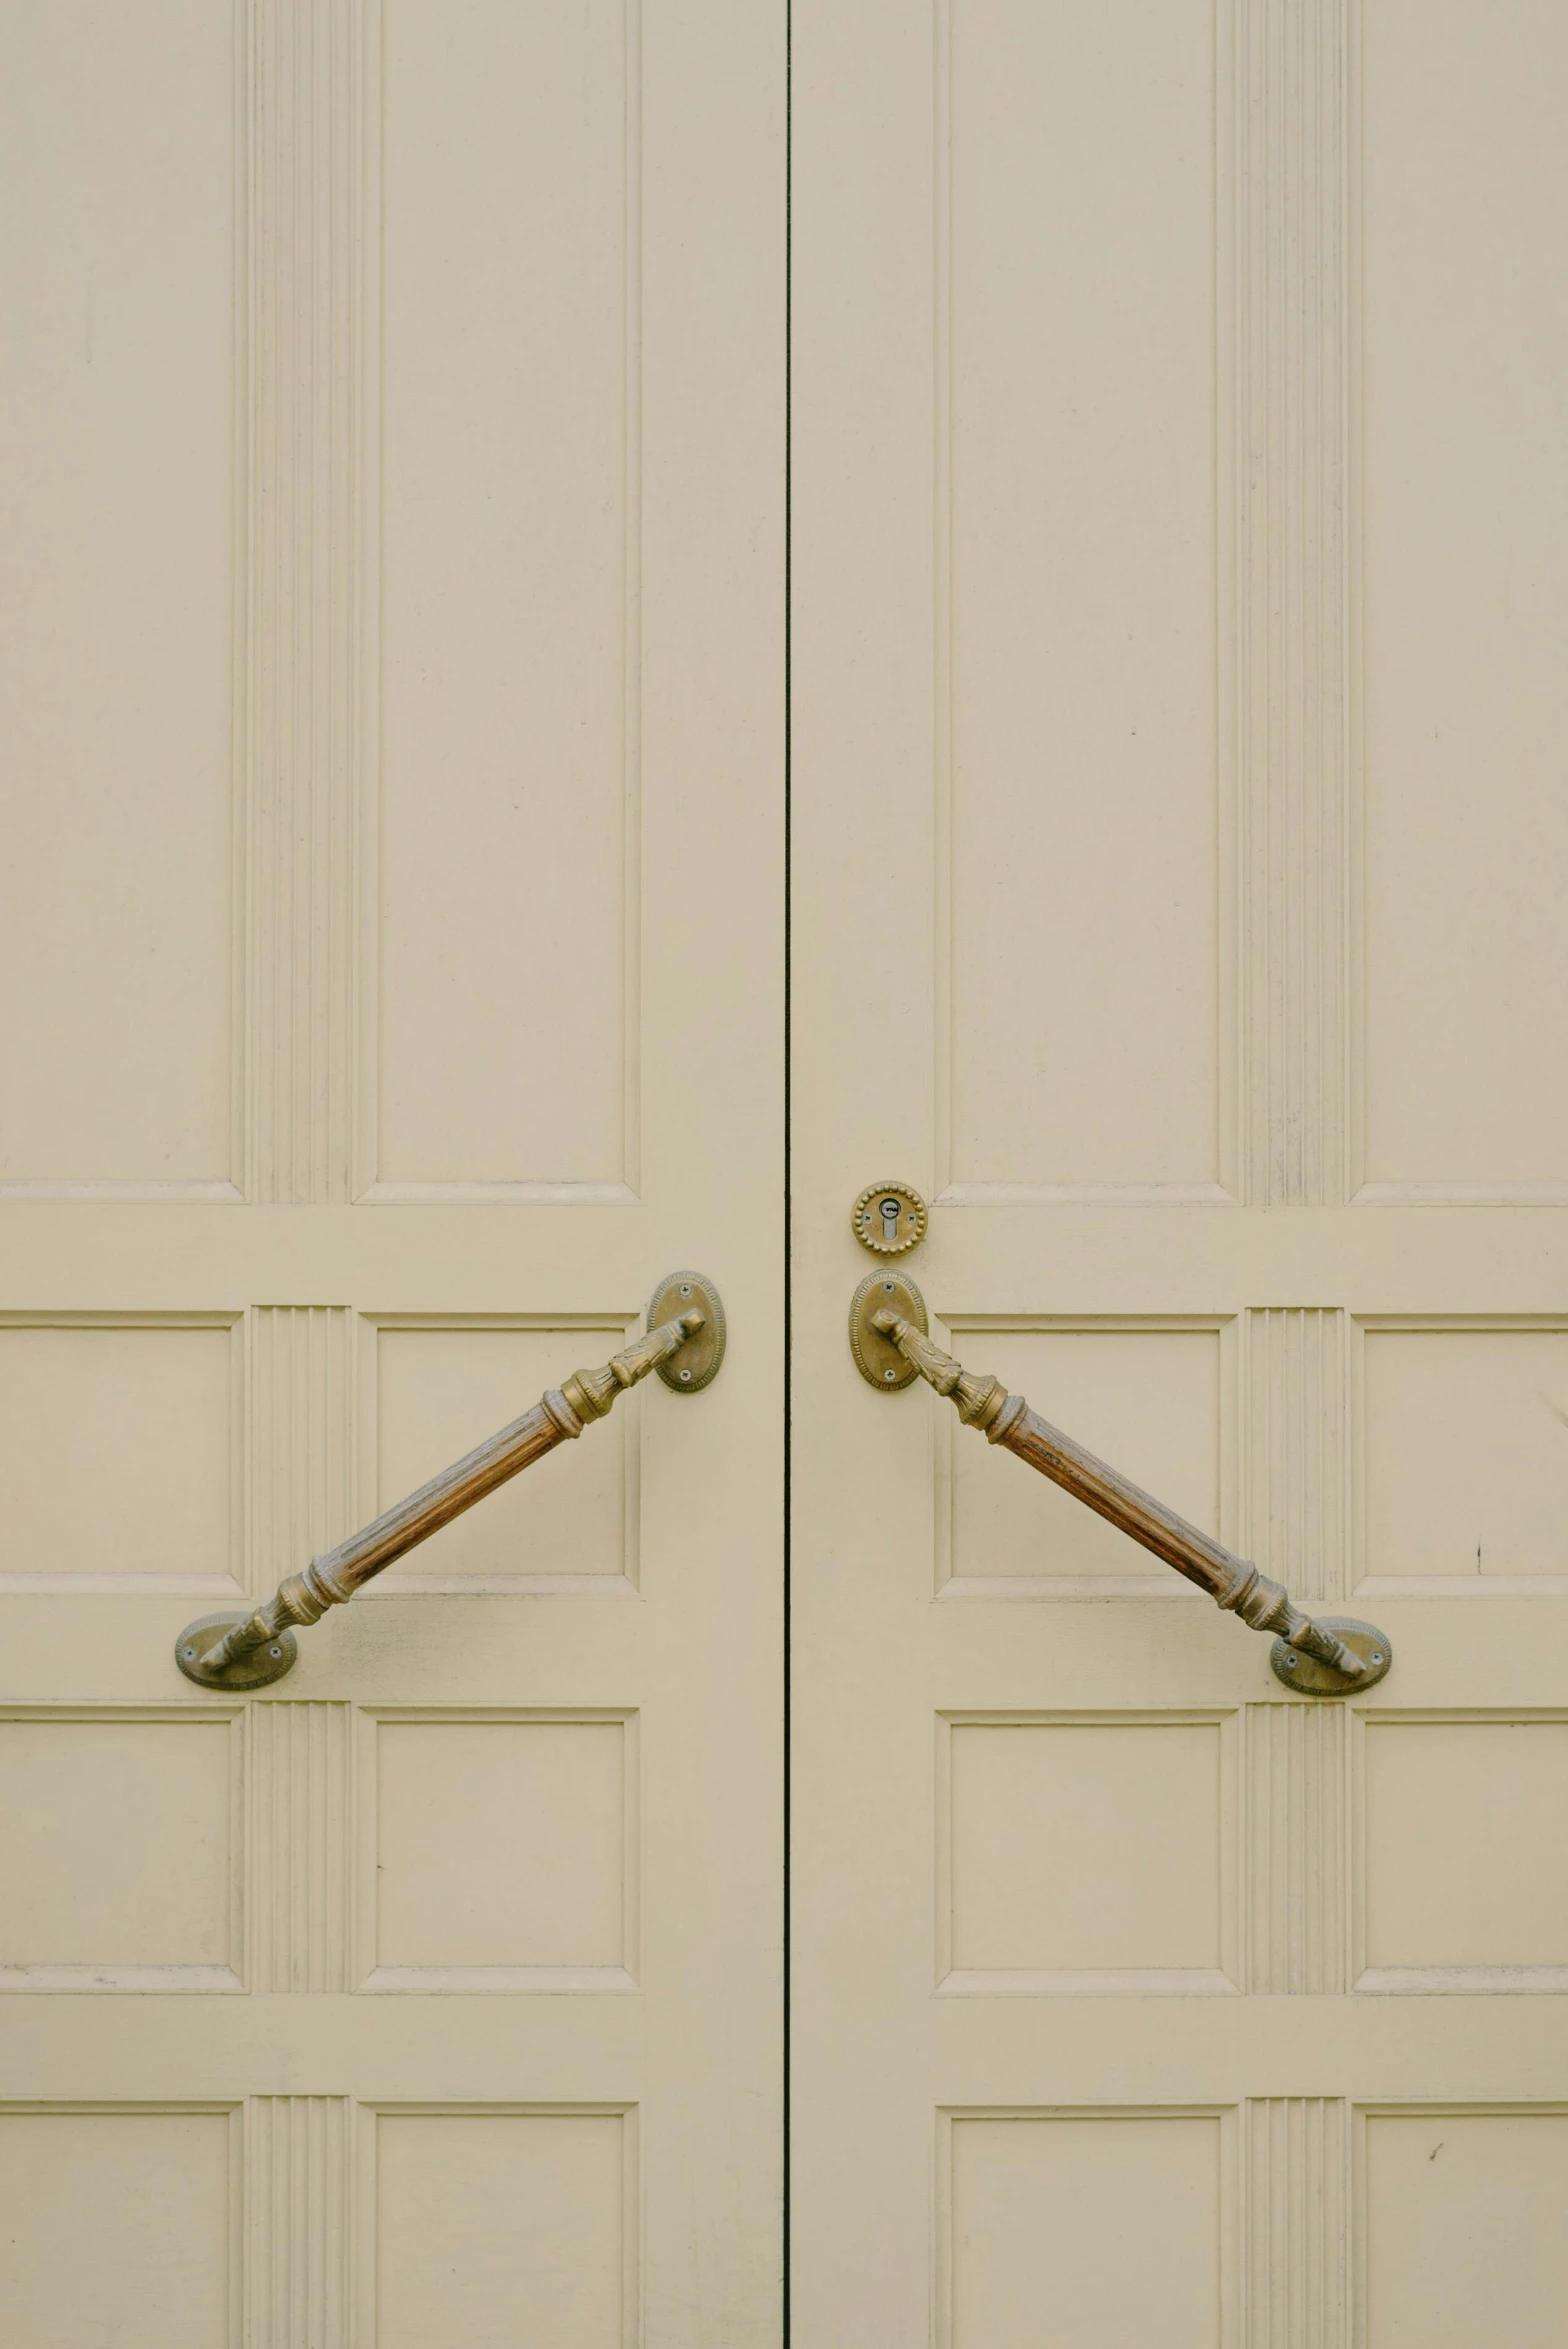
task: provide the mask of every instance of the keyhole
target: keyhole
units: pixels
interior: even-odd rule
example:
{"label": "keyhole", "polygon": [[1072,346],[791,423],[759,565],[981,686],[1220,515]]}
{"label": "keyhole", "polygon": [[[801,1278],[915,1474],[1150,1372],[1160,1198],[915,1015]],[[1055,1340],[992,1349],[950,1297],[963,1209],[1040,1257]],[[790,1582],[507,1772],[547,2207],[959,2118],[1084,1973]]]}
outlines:
{"label": "keyhole", "polygon": [[884,1242],[891,1246],[897,1241],[900,1215],[900,1204],[896,1199],[884,1198],[878,1205],[882,1223]]}

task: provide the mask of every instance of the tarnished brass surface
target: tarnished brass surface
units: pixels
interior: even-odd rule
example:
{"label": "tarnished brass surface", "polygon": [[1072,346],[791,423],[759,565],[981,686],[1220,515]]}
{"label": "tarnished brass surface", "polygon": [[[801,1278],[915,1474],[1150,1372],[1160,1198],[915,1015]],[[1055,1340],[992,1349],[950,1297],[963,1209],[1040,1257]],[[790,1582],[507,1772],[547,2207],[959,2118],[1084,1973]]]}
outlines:
{"label": "tarnished brass surface", "polygon": [[928,1223],[927,1203],[912,1186],[901,1181],[870,1186],[858,1196],[851,1214],[851,1226],[857,1240],[874,1253],[885,1256],[897,1255],[916,1247],[926,1234]]}
{"label": "tarnished brass surface", "polygon": [[286,1675],[298,1655],[292,1627],[313,1625],[332,1605],[346,1602],[362,1584],[514,1476],[609,1412],[620,1395],[655,1369],[665,1374],[673,1358],[708,1332],[707,1343],[696,1359],[701,1375],[673,1390],[686,1393],[710,1382],[723,1359],[723,1311],[712,1285],[699,1275],[682,1273],[661,1284],[654,1301],[664,1318],[602,1368],[575,1371],[527,1413],[280,1586],[272,1598],[252,1614],[213,1615],[187,1627],[176,1643],[175,1659],[182,1673],[202,1687],[233,1692],[264,1686]]}
{"label": "tarnished brass surface", "polygon": [[264,1686],[285,1674],[297,1659],[297,1644],[293,1630],[282,1629],[274,1640],[236,1657],[224,1667],[222,1679],[206,1677],[207,1659],[223,1638],[249,1620],[242,1612],[230,1610],[208,1616],[190,1624],[182,1635],[176,1652],[181,1671],[201,1685],[239,1691]]}
{"label": "tarnished brass surface", "polygon": [[[1365,1666],[1362,1676],[1353,1684],[1358,1690],[1372,1686],[1386,1675],[1392,1663],[1391,1645],[1383,1632],[1357,1619],[1338,1617],[1319,1617],[1318,1628],[1336,1636]],[[1291,1646],[1283,1637],[1277,1637],[1271,1645],[1270,1664],[1276,1676],[1286,1687],[1309,1696],[1344,1693],[1343,1678],[1313,1655]]]}
{"label": "tarnished brass surface", "polygon": [[880,1392],[894,1393],[911,1384],[919,1374],[918,1368],[876,1325],[876,1316],[885,1311],[924,1332],[927,1322],[926,1307],[917,1289],[902,1276],[889,1270],[873,1272],[857,1287],[849,1314],[849,1341],[853,1358],[862,1376]]}
{"label": "tarnished brass surface", "polygon": [[704,1325],[687,1339],[676,1357],[662,1358],[656,1365],[658,1377],[674,1394],[695,1395],[714,1380],[722,1364],[727,1340],[727,1326],[723,1304],[712,1282],[698,1272],[682,1271],[668,1276],[655,1291],[646,1315],[649,1334],[695,1309],[704,1315]]}
{"label": "tarnished brass surface", "polygon": [[1023,1397],[1007,1393],[998,1379],[971,1374],[928,1339],[924,1306],[910,1283],[918,1314],[903,1315],[891,1297],[881,1305],[866,1294],[875,1287],[875,1276],[856,1293],[856,1309],[866,1298],[872,1338],[898,1350],[913,1371],[954,1402],[962,1420],[1015,1454],[1206,1591],[1222,1609],[1236,1613],[1253,1628],[1276,1633],[1272,1666],[1283,1683],[1309,1695],[1336,1695],[1371,1687],[1387,1673],[1392,1655],[1387,1639],[1370,1625],[1313,1619],[1297,1608],[1286,1590],[1148,1494],[1034,1413]]}

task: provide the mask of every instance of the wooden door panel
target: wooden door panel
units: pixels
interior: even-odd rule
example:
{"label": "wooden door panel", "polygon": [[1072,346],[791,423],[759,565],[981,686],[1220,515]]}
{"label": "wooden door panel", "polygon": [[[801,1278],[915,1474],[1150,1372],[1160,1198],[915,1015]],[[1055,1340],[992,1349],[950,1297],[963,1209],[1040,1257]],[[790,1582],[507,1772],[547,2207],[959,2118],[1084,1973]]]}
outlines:
{"label": "wooden door panel", "polygon": [[[1531,14],[1281,0],[1091,12],[946,0],[933,11],[796,9],[794,78],[795,1428],[795,2306],[813,2343],[1101,2339],[1332,2348],[1531,2332],[1553,2301],[1557,2236],[1522,2167],[1551,2169],[1568,2083],[1560,2059],[1562,1919],[1539,1874],[1554,1831],[1565,1644],[1555,1092],[1565,996],[1556,974],[1556,668],[1540,649],[1562,625],[1560,457],[1540,437],[1566,362],[1551,241],[1564,167],[1544,126],[1568,57]],[[1259,1639],[962,1427],[937,1397],[869,1394],[847,1356],[852,1200],[879,1171],[931,1187],[930,1237],[908,1258],[941,1345],[1014,1391],[1321,1610],[1373,1618],[1393,1639],[1394,1669],[1375,1691],[1317,1708],[1283,1694]],[[1512,2199],[1506,2259],[1487,2240],[1492,2193]]]}
{"label": "wooden door panel", "polygon": [[[153,1],[7,12],[7,828],[0,1062],[0,1572],[6,1917],[0,1927],[0,2147],[27,2233],[8,2256],[7,2342],[63,2349],[103,2337],[335,2349],[352,2342],[760,2343],[776,2335],[779,2280],[782,1103],[783,20],[773,8],[429,6],[419,0]],[[182,1682],[172,1648],[187,1619],[255,1598],[637,1329],[657,1280],[684,1263],[709,1272],[731,1313],[725,1376],[700,1400],[646,1393],[304,1638],[291,1679],[232,1703]]]}

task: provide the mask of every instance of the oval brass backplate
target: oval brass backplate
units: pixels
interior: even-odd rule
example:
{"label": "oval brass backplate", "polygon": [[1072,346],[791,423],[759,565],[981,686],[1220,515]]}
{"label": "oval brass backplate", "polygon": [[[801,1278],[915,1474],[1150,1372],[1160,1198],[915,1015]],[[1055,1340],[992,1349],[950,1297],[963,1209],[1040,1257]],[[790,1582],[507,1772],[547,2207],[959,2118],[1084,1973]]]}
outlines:
{"label": "oval brass backplate", "polygon": [[714,1380],[723,1361],[728,1336],[723,1304],[712,1282],[697,1272],[681,1271],[667,1277],[656,1290],[647,1310],[647,1328],[651,1332],[695,1308],[705,1315],[705,1323],[670,1360],[657,1365],[657,1375],[672,1392],[683,1395],[697,1394]]}
{"label": "oval brass backplate", "polygon": [[1354,1682],[1346,1681],[1338,1671],[1276,1636],[1271,1646],[1270,1663],[1275,1676],[1287,1687],[1307,1696],[1358,1694],[1384,1678],[1392,1661],[1391,1644],[1383,1632],[1357,1619],[1324,1616],[1317,1619],[1323,1628],[1333,1631],[1371,1669]]}
{"label": "oval brass backplate", "polygon": [[227,1665],[221,1672],[210,1672],[205,1665],[206,1655],[230,1629],[250,1619],[250,1610],[230,1610],[203,1618],[186,1627],[176,1646],[176,1661],[183,1674],[199,1686],[225,1691],[244,1691],[266,1686],[287,1674],[297,1658],[297,1642],[293,1630],[283,1630],[275,1640]]}
{"label": "oval brass backplate", "polygon": [[928,1213],[925,1201],[911,1185],[899,1181],[870,1186],[858,1196],[851,1214],[851,1226],[857,1240],[874,1253],[884,1256],[900,1254],[918,1245],[927,1231]]}
{"label": "oval brass backplate", "polygon": [[895,1393],[911,1384],[920,1374],[891,1341],[871,1326],[874,1315],[887,1308],[927,1333],[928,1317],[923,1297],[912,1282],[893,1271],[879,1270],[867,1276],[854,1293],[849,1316],[849,1343],[854,1360],[863,1378],[881,1393]]}

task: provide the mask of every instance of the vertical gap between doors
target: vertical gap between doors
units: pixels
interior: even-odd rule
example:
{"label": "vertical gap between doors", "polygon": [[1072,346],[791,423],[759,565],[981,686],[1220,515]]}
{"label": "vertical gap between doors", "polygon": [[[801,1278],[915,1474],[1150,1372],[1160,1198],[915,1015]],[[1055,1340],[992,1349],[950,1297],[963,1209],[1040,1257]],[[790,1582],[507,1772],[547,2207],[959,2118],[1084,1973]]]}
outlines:
{"label": "vertical gap between doors", "polygon": [[793,115],[792,115],[792,0],[785,0],[784,604],[783,2130],[782,2130],[781,2332],[786,2349],[791,2341],[792,1972],[792,1788],[791,1598],[792,1599],[792,278]]}

